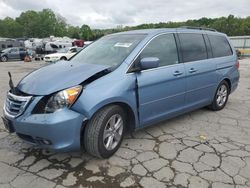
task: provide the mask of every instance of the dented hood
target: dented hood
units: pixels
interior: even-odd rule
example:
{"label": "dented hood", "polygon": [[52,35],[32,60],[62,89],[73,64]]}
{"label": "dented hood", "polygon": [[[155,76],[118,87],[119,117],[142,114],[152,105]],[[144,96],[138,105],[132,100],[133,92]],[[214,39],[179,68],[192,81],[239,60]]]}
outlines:
{"label": "dented hood", "polygon": [[19,90],[27,94],[34,95],[47,95],[73,86],[78,85],[90,77],[97,73],[109,68],[109,66],[103,65],[99,65],[80,63],[75,63],[77,62],[72,63],[68,61],[59,61],[59,62],[45,66],[39,69],[32,72],[22,79],[17,86]]}

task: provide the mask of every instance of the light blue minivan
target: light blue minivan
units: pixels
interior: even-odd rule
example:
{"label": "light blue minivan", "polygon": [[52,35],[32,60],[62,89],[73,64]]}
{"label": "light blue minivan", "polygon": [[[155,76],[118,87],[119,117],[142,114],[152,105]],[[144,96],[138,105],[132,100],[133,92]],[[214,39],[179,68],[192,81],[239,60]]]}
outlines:
{"label": "light blue minivan", "polygon": [[105,36],[90,45],[68,61],[61,61],[41,68],[30,73],[21,80],[16,87],[12,87],[8,93],[4,107],[4,115],[3,119],[5,126],[9,132],[15,132],[20,138],[41,148],[64,151],[85,149],[88,153],[101,158],[110,157],[119,147],[126,130],[136,130],[196,109],[207,106],[213,110],[222,110],[227,102],[229,94],[236,90],[239,80],[239,64],[236,53],[226,35],[213,30],[198,28],[178,28],[176,29],[161,29],[139,30],[118,33]]}

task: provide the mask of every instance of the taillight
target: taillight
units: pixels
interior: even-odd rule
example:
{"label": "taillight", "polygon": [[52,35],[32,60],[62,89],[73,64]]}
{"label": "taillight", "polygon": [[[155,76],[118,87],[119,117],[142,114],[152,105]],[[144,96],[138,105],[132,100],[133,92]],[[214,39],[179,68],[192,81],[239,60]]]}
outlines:
{"label": "taillight", "polygon": [[239,69],[240,65],[239,60],[237,60],[236,65],[237,69]]}

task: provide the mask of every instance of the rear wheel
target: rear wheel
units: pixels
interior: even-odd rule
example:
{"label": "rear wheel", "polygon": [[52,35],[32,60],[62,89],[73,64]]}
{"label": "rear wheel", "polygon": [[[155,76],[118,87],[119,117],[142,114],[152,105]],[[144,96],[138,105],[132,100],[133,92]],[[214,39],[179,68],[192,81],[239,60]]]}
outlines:
{"label": "rear wheel", "polygon": [[229,92],[229,87],[228,83],[224,80],[225,81],[222,81],[218,87],[212,103],[209,107],[211,109],[215,111],[216,111],[220,110],[224,108],[228,100],[229,95],[230,91]]}
{"label": "rear wheel", "polygon": [[1,59],[2,62],[7,62],[8,61],[8,57],[6,56],[2,56]]}
{"label": "rear wheel", "polygon": [[125,131],[126,123],[126,114],[120,106],[116,105],[111,105],[113,106],[108,106],[102,109],[96,113],[87,125],[86,129],[84,132],[84,145],[87,152],[92,155],[101,158],[107,158],[114,154],[118,149],[122,141],[123,136]]}

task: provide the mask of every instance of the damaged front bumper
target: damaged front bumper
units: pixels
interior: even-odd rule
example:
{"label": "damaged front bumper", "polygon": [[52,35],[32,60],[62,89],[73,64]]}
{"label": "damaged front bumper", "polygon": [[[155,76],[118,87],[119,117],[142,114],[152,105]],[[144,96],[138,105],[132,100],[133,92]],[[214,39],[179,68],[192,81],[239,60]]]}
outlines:
{"label": "damaged front bumper", "polygon": [[33,97],[29,104],[20,115],[16,116],[11,115],[8,111],[6,101],[4,107],[4,124],[8,126],[9,130],[16,133],[20,138],[40,148],[59,151],[66,151],[79,150],[81,147],[81,131],[83,122],[86,118],[81,114],[70,109],[66,108],[57,111],[53,113],[41,114],[33,114],[32,111],[36,105],[41,99],[43,97]]}

